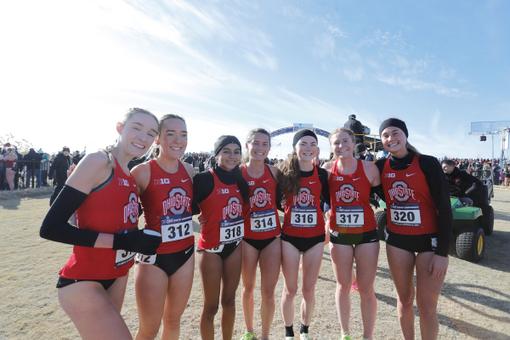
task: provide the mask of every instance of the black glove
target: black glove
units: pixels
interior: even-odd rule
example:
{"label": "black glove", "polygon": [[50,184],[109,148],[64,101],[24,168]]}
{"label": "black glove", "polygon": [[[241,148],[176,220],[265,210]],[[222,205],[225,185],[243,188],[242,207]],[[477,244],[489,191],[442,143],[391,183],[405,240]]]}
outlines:
{"label": "black glove", "polygon": [[120,249],[135,252],[141,253],[147,255],[151,255],[156,253],[156,250],[159,246],[161,242],[161,234],[155,231],[147,229],[143,229],[141,230],[137,229],[123,233],[114,235],[113,245],[112,249]]}

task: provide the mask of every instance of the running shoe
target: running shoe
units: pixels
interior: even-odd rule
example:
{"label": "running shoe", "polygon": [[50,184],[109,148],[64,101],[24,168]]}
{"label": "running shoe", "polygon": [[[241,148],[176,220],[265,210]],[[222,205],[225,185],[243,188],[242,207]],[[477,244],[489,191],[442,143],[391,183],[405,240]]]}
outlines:
{"label": "running shoe", "polygon": [[341,338],[341,340],[352,340],[351,336],[347,335],[342,335]]}
{"label": "running shoe", "polygon": [[285,340],[294,340],[294,337],[292,336],[285,336]]}
{"label": "running shoe", "polygon": [[312,337],[307,333],[300,333],[300,340],[312,340]]}
{"label": "running shoe", "polygon": [[243,336],[242,336],[240,340],[257,340],[256,335],[252,332],[245,332]]}

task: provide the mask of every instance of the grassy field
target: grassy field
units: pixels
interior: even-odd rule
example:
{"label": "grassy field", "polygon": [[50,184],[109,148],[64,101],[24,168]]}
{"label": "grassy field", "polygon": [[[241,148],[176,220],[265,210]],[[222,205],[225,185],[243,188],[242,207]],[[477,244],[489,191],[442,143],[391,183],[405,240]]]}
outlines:
{"label": "grassy field", "polygon": [[[48,195],[35,198],[21,198],[17,196],[3,195],[0,199],[0,289],[0,339],[78,339],[78,334],[70,321],[58,305],[55,286],[58,270],[66,260],[71,250],[70,246],[39,239],[38,232],[41,221],[48,208]],[[450,265],[438,309],[440,323],[439,338],[444,339],[510,339],[510,270],[509,249],[510,239],[510,190],[497,187],[493,204],[496,215],[495,233],[487,239],[487,256],[476,265],[450,256]],[[334,303],[335,282],[329,256],[329,248],[325,247],[324,257],[316,292],[317,306],[310,330],[315,339],[339,339],[339,328]],[[401,339],[396,313],[396,296],[387,265],[384,244],[382,243],[376,282],[376,293],[378,301],[378,313],[375,335],[378,339]],[[192,294],[182,321],[182,339],[199,339],[198,329],[202,297],[200,278],[196,269]],[[137,314],[134,300],[133,281],[131,276],[122,313],[133,334],[137,328]],[[356,339],[362,336],[358,294],[352,293],[352,334]],[[245,331],[240,302],[240,288],[238,291],[235,339]],[[277,310],[272,330],[272,338],[283,338],[283,325],[279,310]],[[281,293],[283,279],[281,277],[276,292],[278,301]],[[416,318],[416,329],[419,334],[418,322]],[[297,312],[295,325],[299,324]],[[219,317],[215,325],[219,326]],[[260,295],[256,294],[257,302]]]}

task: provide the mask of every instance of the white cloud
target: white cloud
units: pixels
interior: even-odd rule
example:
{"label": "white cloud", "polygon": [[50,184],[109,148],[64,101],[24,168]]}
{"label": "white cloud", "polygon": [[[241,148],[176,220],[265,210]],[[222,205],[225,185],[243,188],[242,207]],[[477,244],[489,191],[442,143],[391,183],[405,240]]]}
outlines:
{"label": "white cloud", "polygon": [[431,91],[439,95],[450,97],[457,97],[474,96],[474,94],[454,87],[448,87],[444,85],[437,83],[423,81],[418,79],[402,77],[398,76],[394,76],[378,75],[377,80],[383,83],[394,86],[400,87],[406,90],[411,91]]}
{"label": "white cloud", "polygon": [[278,65],[276,59],[262,50],[258,50],[254,51],[247,51],[245,52],[245,56],[249,62],[261,69],[267,69],[272,71],[276,70]]}
{"label": "white cloud", "polygon": [[363,79],[365,71],[364,70],[362,67],[357,67],[353,68],[346,68],[343,70],[343,74],[351,81],[359,81]]}

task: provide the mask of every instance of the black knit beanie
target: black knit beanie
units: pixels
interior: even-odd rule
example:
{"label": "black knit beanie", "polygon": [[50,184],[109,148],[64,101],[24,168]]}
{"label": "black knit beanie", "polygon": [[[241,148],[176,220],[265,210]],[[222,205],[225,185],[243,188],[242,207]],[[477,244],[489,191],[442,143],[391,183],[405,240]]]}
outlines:
{"label": "black knit beanie", "polygon": [[293,138],[293,148],[302,137],[309,136],[313,137],[316,141],[318,140],[317,136],[312,130],[308,129],[304,129],[297,131]]}
{"label": "black knit beanie", "polygon": [[379,135],[381,135],[383,130],[386,128],[391,126],[396,127],[402,130],[406,136],[407,138],[408,136],[408,131],[405,122],[399,119],[395,118],[389,118],[382,122],[379,129]]}
{"label": "black knit beanie", "polygon": [[235,136],[231,135],[223,135],[218,138],[214,145],[214,157],[215,155],[216,157],[223,147],[229,144],[237,144],[241,149],[242,147],[240,141]]}

